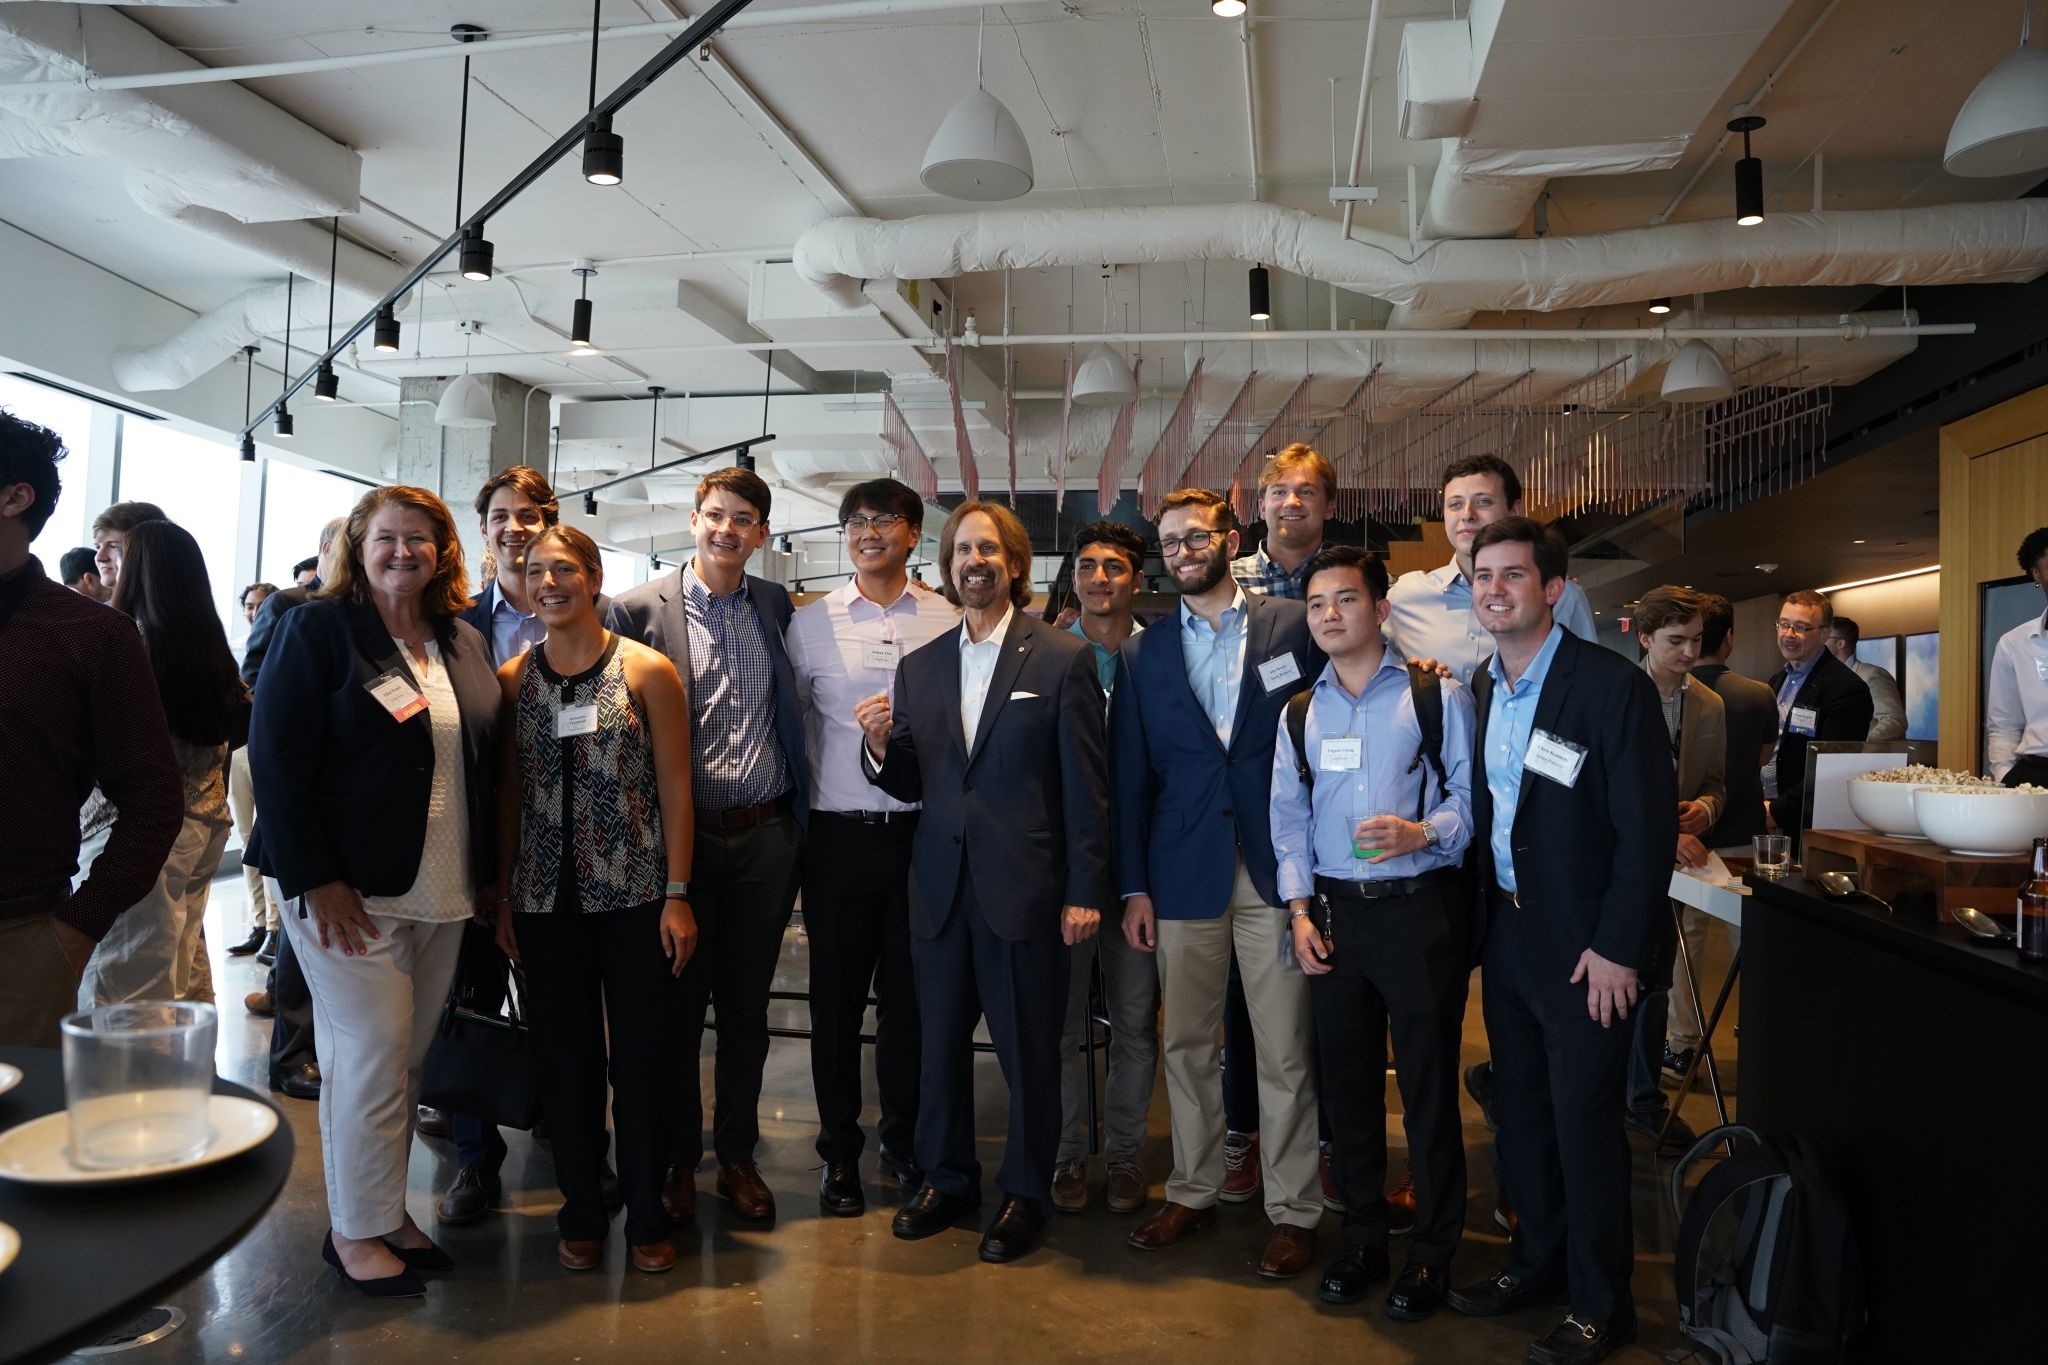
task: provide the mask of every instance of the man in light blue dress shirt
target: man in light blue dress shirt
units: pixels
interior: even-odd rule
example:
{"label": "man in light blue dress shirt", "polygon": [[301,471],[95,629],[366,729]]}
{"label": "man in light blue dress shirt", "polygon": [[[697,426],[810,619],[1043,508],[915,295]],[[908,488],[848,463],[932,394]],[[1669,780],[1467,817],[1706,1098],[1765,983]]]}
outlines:
{"label": "man in light blue dress shirt", "polygon": [[1388,577],[1382,561],[1355,547],[1333,547],[1309,561],[1306,583],[1309,630],[1330,660],[1311,689],[1296,747],[1288,708],[1277,732],[1272,779],[1273,832],[1280,894],[1289,904],[1295,956],[1308,977],[1321,1052],[1321,1090],[1334,1146],[1333,1171],[1344,1206],[1343,1250],[1324,1272],[1320,1295],[1326,1302],[1354,1303],[1389,1272],[1384,1083],[1385,1043],[1390,1027],[1418,1206],[1405,1267],[1382,1308],[1398,1322],[1432,1316],[1447,1293],[1447,1269],[1461,1238],[1466,1174],[1455,1080],[1468,979],[1469,904],[1458,869],[1470,837],[1471,697],[1457,682],[1420,674],[1420,686],[1436,690],[1441,719],[1436,753],[1429,754],[1412,672],[1381,636]]}

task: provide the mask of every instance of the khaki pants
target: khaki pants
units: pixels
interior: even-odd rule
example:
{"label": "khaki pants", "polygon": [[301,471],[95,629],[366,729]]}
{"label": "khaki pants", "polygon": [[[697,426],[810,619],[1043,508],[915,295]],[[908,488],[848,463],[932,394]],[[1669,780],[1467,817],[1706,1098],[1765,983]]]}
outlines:
{"label": "khaki pants", "polygon": [[1230,905],[1220,918],[1205,920],[1158,919],[1157,965],[1164,1013],[1162,1035],[1175,1167],[1164,1192],[1171,1202],[1202,1209],[1216,1203],[1224,1176],[1224,1114],[1219,1041],[1231,950],[1235,946],[1256,1045],[1265,1208],[1271,1222],[1313,1228],[1321,1218],[1311,1004],[1306,979],[1292,959],[1287,911],[1268,906],[1252,886],[1240,860]]}
{"label": "khaki pants", "polygon": [[[1678,956],[1675,948],[1667,1030],[1668,1046],[1674,1051],[1699,1047],[1700,1041],[1693,992],[1687,976],[1685,959]],[[1678,908],[1680,926],[1694,975],[1701,975],[1705,972],[1704,953],[1706,945],[1708,915],[1687,905]],[[1702,1003],[1701,1012],[1712,1004],[1710,1000]]]}
{"label": "khaki pants", "polygon": [[143,1000],[213,1002],[212,980],[203,935],[203,920],[211,883],[224,854],[228,826],[187,816],[154,885],[142,899],[121,914],[93,952],[77,990],[78,1009]]}
{"label": "khaki pants", "polygon": [[55,913],[40,913],[0,919],[0,1046],[59,1047],[60,1041],[59,1021],[74,1008],[76,976],[57,939]]}
{"label": "khaki pants", "polygon": [[233,750],[230,762],[228,795],[235,828],[244,849],[243,875],[252,913],[252,927],[259,926],[269,931],[278,931],[280,920],[274,882],[267,881],[256,867],[247,861],[246,851],[255,820],[255,801],[247,751],[246,747]]}

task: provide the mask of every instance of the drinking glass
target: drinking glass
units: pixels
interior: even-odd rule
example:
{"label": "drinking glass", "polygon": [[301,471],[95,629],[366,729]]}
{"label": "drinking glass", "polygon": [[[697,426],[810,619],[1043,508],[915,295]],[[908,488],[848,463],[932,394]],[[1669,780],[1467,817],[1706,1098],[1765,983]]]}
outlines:
{"label": "drinking glass", "polygon": [[1790,865],[1790,837],[1782,834],[1762,834],[1753,837],[1755,868],[1758,874],[1768,879],[1776,880],[1786,875]]}
{"label": "drinking glass", "polygon": [[190,1002],[136,1002],[77,1012],[62,1020],[61,1031],[72,1164],[85,1169],[124,1169],[177,1162],[201,1155],[211,1139],[206,1114],[213,1081],[217,1016],[213,1005]]}
{"label": "drinking glass", "polygon": [[1375,807],[1354,808],[1352,813],[1353,827],[1353,845],[1354,857],[1359,860],[1366,860],[1377,856],[1385,850],[1378,846],[1369,846],[1362,842],[1357,832],[1359,824],[1389,814],[1386,810]]}

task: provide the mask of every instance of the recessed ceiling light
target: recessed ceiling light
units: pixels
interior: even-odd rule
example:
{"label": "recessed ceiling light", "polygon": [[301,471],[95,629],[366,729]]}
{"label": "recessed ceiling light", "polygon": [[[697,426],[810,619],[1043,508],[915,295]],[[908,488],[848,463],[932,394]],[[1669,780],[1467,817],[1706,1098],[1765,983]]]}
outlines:
{"label": "recessed ceiling light", "polygon": [[1866,543],[1865,539],[1861,538],[1853,539],[1851,544],[1861,545]]}

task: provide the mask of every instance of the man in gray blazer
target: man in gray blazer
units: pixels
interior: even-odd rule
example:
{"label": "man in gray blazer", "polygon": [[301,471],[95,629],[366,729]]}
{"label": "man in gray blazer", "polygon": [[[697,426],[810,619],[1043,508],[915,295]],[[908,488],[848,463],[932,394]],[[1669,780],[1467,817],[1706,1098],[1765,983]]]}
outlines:
{"label": "man in gray blazer", "polygon": [[1899,686],[1892,673],[1881,667],[1861,660],[1856,653],[1860,638],[1860,628],[1854,619],[1837,614],[1833,619],[1826,641],[1827,650],[1866,683],[1872,698],[1873,714],[1866,737],[1867,741],[1892,741],[1906,738],[1907,717]]}
{"label": "man in gray blazer", "polygon": [[698,925],[698,946],[682,976],[682,1019],[664,1203],[679,1226],[694,1219],[694,1173],[704,1150],[698,1056],[707,1004],[716,1007],[714,1148],[718,1163],[716,1190],[743,1220],[773,1219],[776,1204],[756,1165],[759,1099],[769,1042],[767,1011],[776,964],[797,893],[803,823],[808,817],[808,770],[798,698],[783,638],[793,610],[786,589],[745,572],[746,561],[767,541],[771,494],[767,484],[751,470],[729,467],[706,476],[697,486],[691,524],[696,551],[676,572],[619,594],[607,619],[610,629],[665,653],[679,671],[691,712],[691,787],[696,823],[692,881],[683,888]]}

